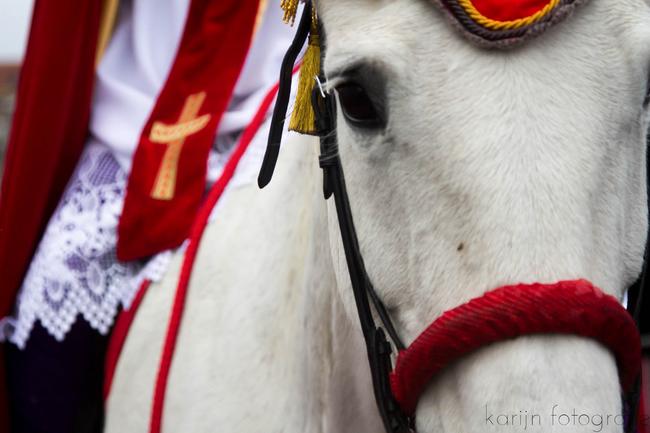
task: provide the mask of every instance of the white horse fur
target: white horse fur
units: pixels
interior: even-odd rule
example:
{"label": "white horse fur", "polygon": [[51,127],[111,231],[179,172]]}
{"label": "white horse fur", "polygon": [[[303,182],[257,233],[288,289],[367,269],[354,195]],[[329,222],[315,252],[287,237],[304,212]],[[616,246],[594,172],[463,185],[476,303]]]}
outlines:
{"label": "white horse fur", "polygon": [[[454,30],[429,2],[417,0],[322,0],[317,3],[327,36],[325,69],[331,88],[344,79],[337,72],[361,63],[386,76],[387,128],[380,132],[361,132],[346,122],[339,109],[337,134],[358,234],[367,269],[407,344],[441,313],[491,289],[511,283],[556,281],[584,278],[619,298],[640,272],[647,228],[645,146],[649,114],[643,106],[650,66],[650,5],[647,0],[592,0],[567,21],[511,52],[476,49]],[[376,433],[383,432],[375,404],[333,205],[323,202],[315,139],[286,135],[275,177],[266,191],[250,185],[232,191],[221,205],[217,220],[208,227],[198,256],[169,382],[163,420],[163,432],[314,433]],[[416,410],[419,433],[537,432],[620,432],[621,399],[614,357],[596,342],[576,337],[535,335],[487,347],[450,366],[429,385]],[[155,377],[181,260],[179,256],[164,281],[149,288],[124,348],[107,408],[107,433],[147,432]],[[589,414],[592,426],[581,426],[586,417],[561,426],[559,414]]]}

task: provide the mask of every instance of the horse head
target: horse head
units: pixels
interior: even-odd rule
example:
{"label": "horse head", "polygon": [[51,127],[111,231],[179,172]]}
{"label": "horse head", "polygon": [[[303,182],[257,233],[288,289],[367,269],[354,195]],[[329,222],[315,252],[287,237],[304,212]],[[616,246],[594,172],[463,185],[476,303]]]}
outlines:
{"label": "horse head", "polygon": [[[432,2],[409,0],[318,0],[317,7],[321,26],[325,88],[337,96],[335,135],[361,253],[369,277],[406,345],[412,343],[431,321],[451,309],[495,288],[512,284],[586,280],[620,300],[641,271],[647,232],[646,145],[649,118],[650,10],[647,0],[577,2],[560,17],[517,37],[482,37],[454,11],[457,4],[475,4],[464,0]],[[560,424],[560,414],[611,417],[601,431],[621,431],[621,404],[616,361],[611,352],[593,340],[567,335],[536,335],[485,346],[448,366],[428,384],[416,408],[418,432],[460,432],[493,431],[499,428],[576,431],[585,427],[576,420]],[[358,322],[338,225],[334,223],[335,208],[331,206],[330,242],[340,297],[351,322]]]}

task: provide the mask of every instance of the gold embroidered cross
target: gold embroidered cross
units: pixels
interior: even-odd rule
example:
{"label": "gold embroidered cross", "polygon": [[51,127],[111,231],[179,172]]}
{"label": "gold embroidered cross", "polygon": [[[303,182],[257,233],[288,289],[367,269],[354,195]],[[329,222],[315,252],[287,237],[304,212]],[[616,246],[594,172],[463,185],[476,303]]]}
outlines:
{"label": "gold embroidered cross", "polygon": [[159,122],[154,122],[150,135],[150,140],[155,143],[168,144],[166,149],[151,192],[151,197],[160,200],[172,200],[175,194],[178,167],[181,151],[187,137],[201,131],[210,121],[211,115],[207,114],[200,116],[197,116],[206,98],[206,92],[200,92],[187,97],[177,124],[169,125]]}

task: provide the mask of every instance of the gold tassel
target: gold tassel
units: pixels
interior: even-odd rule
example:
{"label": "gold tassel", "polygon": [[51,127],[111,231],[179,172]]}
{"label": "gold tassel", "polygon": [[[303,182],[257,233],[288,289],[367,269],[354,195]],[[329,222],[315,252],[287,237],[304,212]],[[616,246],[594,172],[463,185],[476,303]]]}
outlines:
{"label": "gold tassel", "polygon": [[316,17],[315,12],[312,12],[312,28],[310,33],[308,46],[300,68],[300,74],[296,98],[289,126],[289,130],[304,134],[316,134],[315,113],[312,104],[312,93],[316,83],[315,79],[320,73],[321,50]]}
{"label": "gold tassel", "polygon": [[299,0],[281,0],[281,7],[284,12],[283,21],[288,24],[293,25],[295,21],[297,13],[298,6],[299,4]]}

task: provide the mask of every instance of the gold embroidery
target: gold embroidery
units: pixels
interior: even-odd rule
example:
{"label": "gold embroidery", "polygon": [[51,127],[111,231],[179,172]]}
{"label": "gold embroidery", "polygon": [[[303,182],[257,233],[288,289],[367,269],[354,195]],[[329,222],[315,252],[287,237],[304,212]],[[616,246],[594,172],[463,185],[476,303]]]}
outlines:
{"label": "gold embroidery", "polygon": [[173,125],[166,125],[157,121],[153,126],[150,136],[150,141],[157,143],[170,143],[174,141],[181,140],[188,136],[196,133],[203,129],[209,122],[211,116],[207,114],[184,123]]}
{"label": "gold embroidery", "polygon": [[98,65],[104,53],[112,35],[118,12],[119,0],[104,0],[104,2],[101,19],[96,54],[96,63]]}
{"label": "gold embroidery", "polygon": [[256,36],[263,22],[265,14],[268,4],[268,0],[260,0],[258,8],[258,10],[254,27],[253,36],[254,37]]}
{"label": "gold embroidery", "polygon": [[159,122],[154,123],[149,137],[152,142],[168,145],[164,155],[151,192],[151,197],[160,200],[170,200],[174,198],[179,160],[182,148],[187,137],[197,133],[207,126],[212,116],[208,114],[197,117],[206,97],[206,91],[188,96],[186,100],[177,124],[169,125]]}

